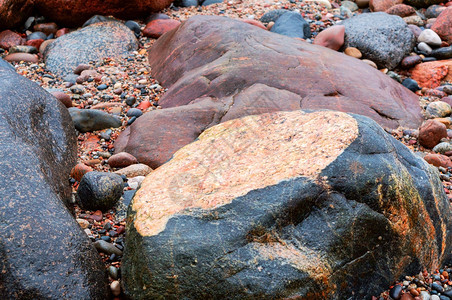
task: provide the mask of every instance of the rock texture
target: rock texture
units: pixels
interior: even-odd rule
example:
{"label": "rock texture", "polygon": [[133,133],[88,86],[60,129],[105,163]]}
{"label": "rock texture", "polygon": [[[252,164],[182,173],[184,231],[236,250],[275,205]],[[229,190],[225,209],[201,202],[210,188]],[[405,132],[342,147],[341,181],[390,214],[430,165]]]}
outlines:
{"label": "rock texture", "polygon": [[294,111],[259,115],[232,120],[206,130],[197,141],[179,150],[170,161],[147,176],[129,208],[126,248],[122,266],[123,282],[126,294],[134,299],[156,297],[198,299],[206,297],[236,299],[369,299],[402,275],[436,268],[450,252],[451,209],[436,172],[399,142],[391,137],[370,118],[331,111],[310,112]]}
{"label": "rock texture", "polygon": [[442,61],[437,61],[422,63],[415,66],[411,71],[411,75],[412,79],[416,81],[421,87],[431,88],[435,88],[441,85],[441,83],[447,81],[452,83],[452,60],[440,60]]}
{"label": "rock texture", "polygon": [[47,46],[44,52],[44,58],[46,63],[46,67],[54,73],[62,76],[71,74],[78,65],[89,63],[89,61],[97,61],[105,57],[114,57],[122,55],[126,55],[130,52],[137,49],[138,43],[133,33],[130,29],[119,22],[113,21],[107,22],[96,23],[71,33],[62,36]]}
{"label": "rock texture", "polygon": [[450,44],[452,44],[452,7],[448,7],[448,8],[441,12],[441,13],[436,20],[431,29],[435,31],[441,38]]}
{"label": "rock texture", "polygon": [[187,21],[176,30],[169,32],[156,41],[149,56],[154,77],[165,87],[170,88],[158,103],[165,109],[149,112],[140,117],[120,135],[115,144],[116,152],[129,152],[141,162],[155,168],[167,161],[175,151],[194,140],[205,129],[224,121],[248,115],[284,110],[311,109],[329,109],[359,113],[371,117],[382,125],[391,128],[402,126],[416,128],[420,125],[422,118],[417,96],[387,76],[360,61],[329,49],[272,33],[239,21],[218,17],[197,16]]}
{"label": "rock texture", "polygon": [[0,0],[0,30],[5,29],[10,29],[20,25],[31,15],[32,11],[32,1],[28,0]]}
{"label": "rock texture", "polygon": [[8,68],[3,68],[3,62],[0,66],[0,240],[0,293],[3,299],[81,299],[104,299],[108,298],[107,281],[103,266],[96,251],[65,205],[70,198],[71,190],[68,180],[71,167],[76,163],[76,138],[67,109],[60,102],[37,85],[17,74]]}
{"label": "rock texture", "polygon": [[81,0],[34,0],[35,7],[39,12],[50,20],[52,20],[63,26],[74,27],[82,25],[86,20],[95,15],[112,15],[118,18],[125,19],[138,19],[146,16],[151,12],[157,12],[169,6],[174,0],[131,0],[127,1],[109,0],[92,0],[88,2]]}
{"label": "rock texture", "polygon": [[402,59],[410,53],[415,45],[416,39],[414,35],[405,22],[399,16],[391,15],[381,12],[376,12],[355,16],[340,23],[345,26],[345,47],[357,47],[362,53],[364,58],[369,59],[376,63],[381,68],[386,68],[393,69],[400,63]]}

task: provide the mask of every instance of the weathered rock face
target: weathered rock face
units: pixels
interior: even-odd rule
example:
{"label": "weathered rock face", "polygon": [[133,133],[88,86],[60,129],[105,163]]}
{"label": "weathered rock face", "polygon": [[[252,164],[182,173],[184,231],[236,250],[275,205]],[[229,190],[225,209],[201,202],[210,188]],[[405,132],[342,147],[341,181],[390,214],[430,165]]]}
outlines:
{"label": "weathered rock face", "polygon": [[106,57],[115,57],[128,54],[130,52],[137,49],[138,43],[132,31],[121,23],[114,21],[109,22],[104,22],[96,23],[71,33],[62,36],[49,45],[44,52],[44,57],[47,68],[56,74],[61,75],[71,74],[78,65],[89,63],[89,61],[97,61]]}
{"label": "weathered rock face", "polygon": [[34,0],[34,4],[37,10],[50,20],[56,21],[59,24],[70,27],[80,26],[91,17],[95,15],[112,15],[118,18],[127,19],[136,19],[147,16],[151,12],[157,12],[169,6],[174,0],[146,0],[142,1],[136,0],[127,1],[109,0],[93,0],[88,2],[81,0]]}
{"label": "weathered rock face", "polygon": [[262,30],[256,27],[226,18],[200,16],[191,18],[175,31],[169,32],[154,43],[149,59],[154,75],[168,90],[159,102],[162,107],[167,109],[150,112],[142,116],[123,132],[115,143],[116,152],[129,152],[141,162],[155,168],[168,160],[175,151],[192,141],[205,129],[221,122],[243,116],[283,110],[312,109],[331,109],[358,113],[371,117],[382,125],[391,128],[402,126],[417,128],[422,120],[417,96],[387,76],[364,63],[335,51]]}
{"label": "weathered rock face", "polygon": [[26,20],[26,18],[30,16],[32,11],[32,1],[28,0],[0,0],[0,30],[5,29],[10,29],[20,25]]}
{"label": "weathered rock face", "polygon": [[432,28],[441,38],[450,44],[452,43],[452,7],[450,7],[441,12],[441,13],[433,25]]}
{"label": "weathered rock face", "polygon": [[4,299],[37,299],[41,298],[56,299],[76,298],[93,299],[106,299],[108,293],[104,268],[96,251],[87,237],[80,228],[65,205],[71,194],[71,188],[68,182],[69,173],[76,160],[76,139],[71,119],[66,109],[60,102],[37,85],[2,66],[0,68],[0,232],[0,293]]}
{"label": "weathered rock face", "polygon": [[381,12],[371,13],[359,15],[343,21],[341,24],[345,26],[345,47],[356,47],[362,52],[363,57],[371,60],[376,63],[379,67],[392,69],[396,67],[402,60],[406,56],[411,52],[415,44],[416,40],[414,35],[405,22],[399,16],[391,15]]}
{"label": "weathered rock face", "polygon": [[424,160],[417,157],[369,118],[332,111],[303,112],[295,111],[259,115],[232,120],[208,129],[193,143],[179,150],[169,162],[148,175],[135,195],[129,209],[126,251],[122,266],[125,292],[134,299],[155,297],[197,299],[208,297],[238,299],[250,298],[271,299],[282,298],[325,299],[367,299],[378,293],[403,274],[419,272],[423,268],[436,268],[450,251],[451,210],[437,175]]}

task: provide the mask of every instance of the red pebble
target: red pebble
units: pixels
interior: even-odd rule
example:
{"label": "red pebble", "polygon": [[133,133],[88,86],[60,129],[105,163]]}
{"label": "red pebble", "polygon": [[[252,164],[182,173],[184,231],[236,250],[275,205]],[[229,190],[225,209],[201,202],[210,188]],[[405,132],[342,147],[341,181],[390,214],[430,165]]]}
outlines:
{"label": "red pebble", "polygon": [[137,107],[138,109],[145,110],[151,106],[151,104],[149,100],[144,100],[146,101],[142,101]]}

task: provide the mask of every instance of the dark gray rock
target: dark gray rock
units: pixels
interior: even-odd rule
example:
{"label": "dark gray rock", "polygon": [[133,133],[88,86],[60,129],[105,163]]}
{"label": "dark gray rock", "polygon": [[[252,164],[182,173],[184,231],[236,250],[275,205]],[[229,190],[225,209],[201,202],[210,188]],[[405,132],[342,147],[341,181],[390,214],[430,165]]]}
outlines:
{"label": "dark gray rock", "polygon": [[48,69],[54,73],[63,76],[72,73],[77,66],[81,64],[86,64],[92,61],[98,61],[105,57],[116,57],[129,54],[131,51],[136,50],[138,46],[138,42],[134,34],[130,29],[119,22],[101,22],[88,26],[76,31],[62,36],[57,39],[47,47],[43,55]]}
{"label": "dark gray rock", "polygon": [[263,23],[277,22],[275,21],[282,15],[288,12],[289,12],[289,10],[283,9],[278,9],[267,12],[259,20]]}
{"label": "dark gray rock", "polygon": [[299,38],[306,39],[311,37],[310,27],[306,20],[304,20],[300,13],[294,12],[288,12],[283,14],[277,19],[275,23],[271,29],[271,33],[272,32],[276,33],[295,38]]}
{"label": "dark gray rock", "polygon": [[117,118],[117,117],[100,110],[90,109],[86,109],[70,108],[69,111],[73,122],[76,129],[82,133],[87,132],[101,130],[109,128],[119,128],[122,124],[121,120]]}
{"label": "dark gray rock", "polygon": [[222,0],[206,0],[202,2],[202,5],[205,6],[218,3],[222,3],[224,1]]}
{"label": "dark gray rock", "polygon": [[113,18],[100,15],[94,15],[85,22],[82,26],[82,27],[86,27],[90,25],[98,23],[105,22],[118,21]]}
{"label": "dark gray rock", "polygon": [[131,31],[132,30],[137,38],[139,37],[141,32],[141,28],[139,24],[136,22],[132,20],[128,20],[124,25],[128,27]]}
{"label": "dark gray rock", "polygon": [[[384,290],[403,274],[416,274],[424,268],[436,268],[450,256],[452,236],[452,211],[437,172],[368,117],[329,111],[304,113],[293,111],[246,117],[212,127],[191,144],[178,151],[171,160],[147,176],[129,208],[125,253],[122,263],[122,278],[126,294],[133,299],[152,299],[164,294],[166,298],[203,299],[207,296],[213,299],[368,299]],[[312,157],[321,166],[314,170],[310,161],[311,149],[328,149],[328,154]],[[339,152],[331,151],[330,146],[338,146],[337,141],[332,141],[330,132],[334,132],[343,147]],[[270,156],[272,175],[265,171]],[[277,175],[290,170],[292,175]]]}
{"label": "dark gray rock", "polygon": [[428,18],[437,18],[441,12],[445,9],[445,7],[440,5],[432,5],[428,7],[428,8],[425,12],[425,17]]}
{"label": "dark gray rock", "polygon": [[402,81],[402,85],[404,86],[413,92],[415,92],[421,89],[416,81],[410,78],[407,78]]}
{"label": "dark gray rock", "polygon": [[198,6],[198,0],[178,0],[180,1],[175,1],[174,4],[179,7],[187,7]]}
{"label": "dark gray rock", "polygon": [[94,243],[95,248],[104,253],[109,254],[115,254],[120,256],[124,253],[123,252],[112,244],[103,240],[99,240]]}
{"label": "dark gray rock", "polygon": [[139,116],[143,115],[143,113],[140,109],[134,108],[130,108],[127,112],[127,116],[130,117],[141,117]]}
{"label": "dark gray rock", "polygon": [[416,41],[413,33],[404,21],[399,16],[391,15],[381,12],[363,14],[353,17],[342,22],[345,27],[345,40],[344,47],[355,47],[359,49],[365,58],[369,59],[376,63],[379,68],[385,68],[394,69],[402,60],[406,56],[412,51]]}
{"label": "dark gray rock", "polygon": [[443,47],[435,49],[433,49],[431,53],[429,55],[436,58],[436,59],[443,60],[449,59],[452,58],[452,46],[448,46],[450,47]]}
{"label": "dark gray rock", "polygon": [[46,40],[47,36],[45,33],[39,31],[35,31],[37,32],[34,32],[27,36],[27,40],[40,39]]}
{"label": "dark gray rock", "polygon": [[92,171],[85,174],[82,178],[79,186],[77,190],[77,194],[80,205],[83,209],[90,210],[100,210],[105,211],[115,206],[123,193],[124,184],[121,176],[113,173],[109,173]]}
{"label": "dark gray rock", "polygon": [[69,204],[71,188],[68,180],[71,168],[76,162],[76,140],[71,119],[64,105],[36,84],[10,70],[9,66],[5,68],[3,63],[0,59],[0,259],[0,294],[2,299],[108,299],[107,279],[103,265],[96,251],[71,214],[65,204]]}

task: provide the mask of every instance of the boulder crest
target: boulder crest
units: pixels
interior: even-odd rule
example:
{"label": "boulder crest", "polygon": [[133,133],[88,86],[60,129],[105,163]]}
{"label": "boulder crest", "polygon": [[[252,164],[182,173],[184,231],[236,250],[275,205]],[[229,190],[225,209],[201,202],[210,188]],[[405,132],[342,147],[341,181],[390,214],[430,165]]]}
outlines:
{"label": "boulder crest", "polygon": [[419,272],[421,268],[436,269],[450,252],[451,209],[436,173],[425,161],[417,157],[368,117],[331,111],[293,111],[250,116],[225,122],[207,130],[195,141],[176,152],[173,159],[148,175],[135,195],[129,209],[125,256],[123,262],[123,281],[126,294],[133,298],[150,298],[157,297],[197,299],[206,297],[235,299],[296,297],[316,299],[366,299],[378,293],[403,274]]}
{"label": "boulder crest", "polygon": [[269,112],[305,109],[329,109],[357,113],[370,117],[383,126],[389,128],[405,127],[418,128],[422,121],[421,109],[416,95],[383,73],[356,59],[329,49],[263,30],[240,21],[223,17],[197,16],[189,19],[175,30],[169,32],[156,41],[148,57],[154,77],[168,90],[158,103],[165,109],[147,113],[138,119],[120,135],[115,144],[116,152],[129,152],[140,161],[154,168],[169,160],[175,151],[192,141],[205,129],[228,119]]}

